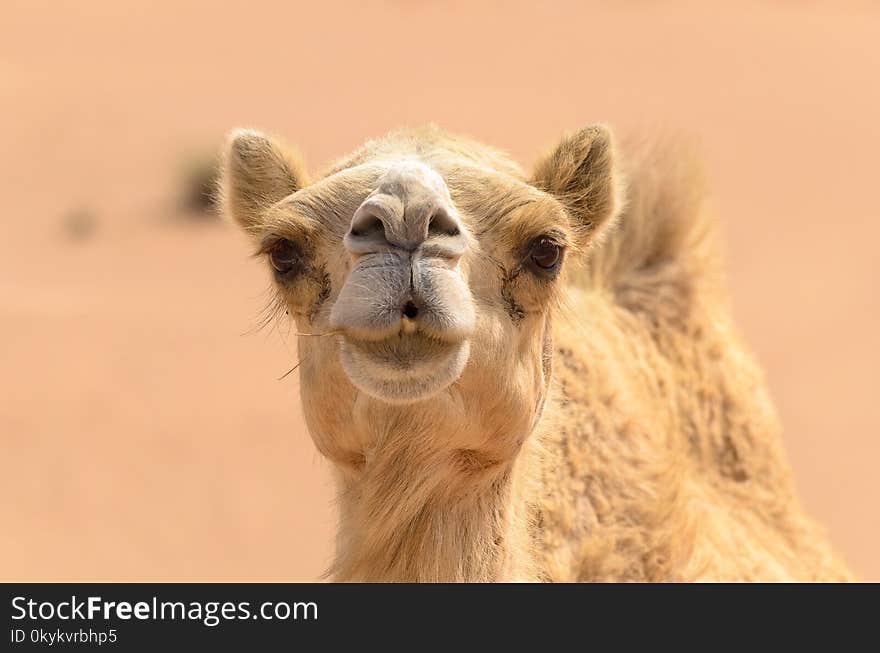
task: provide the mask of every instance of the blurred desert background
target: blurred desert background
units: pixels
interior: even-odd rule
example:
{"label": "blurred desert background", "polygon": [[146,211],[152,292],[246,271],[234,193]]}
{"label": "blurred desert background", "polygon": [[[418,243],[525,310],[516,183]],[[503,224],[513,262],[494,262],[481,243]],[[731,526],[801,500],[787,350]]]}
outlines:
{"label": "blurred desert background", "polygon": [[603,120],[621,129],[684,129],[701,145],[726,239],[734,314],[766,370],[803,500],[861,576],[880,581],[880,403],[876,381],[880,358],[880,196],[877,177],[880,141],[880,5],[873,2],[604,3],[398,2],[372,3],[146,2],[3,0],[0,15],[0,580],[316,580],[328,564],[335,524],[329,467],[315,454],[299,412],[297,375],[277,380],[296,363],[295,344],[283,328],[255,331],[270,279],[242,237],[198,206],[198,178],[230,127],[258,126],[300,146],[314,170],[373,136],[400,124],[430,121],[501,147],[527,165],[565,131]]}

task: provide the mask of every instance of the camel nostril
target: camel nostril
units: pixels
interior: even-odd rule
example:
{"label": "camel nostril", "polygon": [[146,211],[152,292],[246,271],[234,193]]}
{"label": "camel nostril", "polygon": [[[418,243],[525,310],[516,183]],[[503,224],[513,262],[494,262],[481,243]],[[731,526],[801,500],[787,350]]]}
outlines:
{"label": "camel nostril", "polygon": [[353,237],[364,237],[376,234],[383,234],[385,230],[385,226],[380,217],[367,213],[356,217],[350,228],[350,232]]}
{"label": "camel nostril", "polygon": [[408,301],[405,305],[403,309],[403,314],[406,318],[410,319],[414,319],[418,314],[418,309],[412,301]]}
{"label": "camel nostril", "polygon": [[460,235],[460,230],[457,221],[445,209],[441,208],[434,213],[429,220],[428,231],[429,235],[440,235],[454,237]]}

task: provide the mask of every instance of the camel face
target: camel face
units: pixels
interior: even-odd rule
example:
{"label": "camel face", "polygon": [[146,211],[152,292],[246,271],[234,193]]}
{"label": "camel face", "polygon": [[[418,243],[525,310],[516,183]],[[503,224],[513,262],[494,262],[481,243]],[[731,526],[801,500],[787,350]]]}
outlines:
{"label": "camel face", "polygon": [[[396,133],[362,147],[313,184],[308,182],[299,162],[278,145],[256,132],[235,133],[226,156],[224,187],[226,209],[257,242],[273,273],[279,304],[296,320],[302,397],[310,431],[320,450],[338,464],[361,464],[385,424],[407,420],[415,425],[442,421],[455,436],[451,448],[471,451],[479,445],[484,460],[510,460],[538,419],[550,379],[551,316],[569,253],[583,246],[585,229],[576,212],[557,197],[552,178],[529,182],[515,164],[489,148],[429,129]],[[498,434],[487,443],[485,433]]]}

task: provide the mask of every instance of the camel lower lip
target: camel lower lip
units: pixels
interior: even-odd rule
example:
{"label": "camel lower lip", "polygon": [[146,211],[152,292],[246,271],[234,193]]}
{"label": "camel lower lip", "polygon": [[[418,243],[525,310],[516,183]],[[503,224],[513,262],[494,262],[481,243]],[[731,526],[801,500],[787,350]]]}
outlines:
{"label": "camel lower lip", "polygon": [[342,340],[340,355],[343,368],[355,386],[374,397],[390,403],[409,403],[426,398],[446,388],[458,378],[463,370],[469,355],[468,341],[444,342],[418,334],[402,334],[377,342],[360,341],[348,338]]}
{"label": "camel lower lip", "polygon": [[399,334],[381,341],[362,341],[350,339],[347,342],[352,349],[359,354],[369,358],[376,364],[378,368],[386,370],[389,375],[397,376],[401,374],[417,374],[424,368],[430,368],[436,362],[445,357],[461,343],[443,342],[420,335]]}

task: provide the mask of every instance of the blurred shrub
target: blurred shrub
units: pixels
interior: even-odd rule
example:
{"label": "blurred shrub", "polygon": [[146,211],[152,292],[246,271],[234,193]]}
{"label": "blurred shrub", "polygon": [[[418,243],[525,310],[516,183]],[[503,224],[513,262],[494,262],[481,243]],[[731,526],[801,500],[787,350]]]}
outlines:
{"label": "blurred shrub", "polygon": [[98,221],[96,213],[88,208],[81,207],[67,213],[62,219],[62,227],[65,233],[70,239],[80,241],[86,240],[92,237],[97,229],[98,225]]}
{"label": "blurred shrub", "polygon": [[180,188],[180,200],[183,208],[189,213],[204,217],[217,217],[217,195],[219,176],[218,162],[216,156],[212,155],[189,156],[181,165],[179,182]]}

